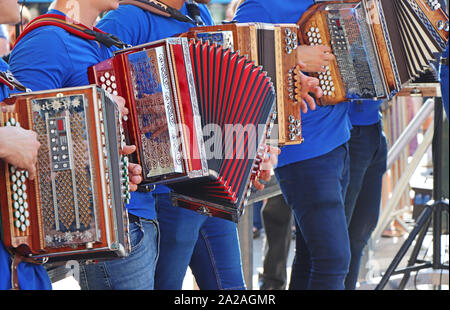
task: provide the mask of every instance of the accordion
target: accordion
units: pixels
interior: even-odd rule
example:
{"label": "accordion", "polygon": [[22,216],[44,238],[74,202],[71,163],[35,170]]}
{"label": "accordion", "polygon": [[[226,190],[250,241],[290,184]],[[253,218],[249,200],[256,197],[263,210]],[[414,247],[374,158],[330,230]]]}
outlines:
{"label": "accordion", "polygon": [[272,79],[277,95],[277,117],[276,122],[278,130],[278,145],[282,146],[302,143],[303,139],[301,129],[301,110],[299,104],[301,98],[299,94],[300,90],[300,70],[297,64],[298,26],[294,24],[236,23],[230,23],[221,25],[196,27],[192,28],[186,33],[181,35],[189,38],[212,42],[234,50],[254,61],[257,65],[261,65]]}
{"label": "accordion", "polygon": [[430,63],[444,50],[447,43],[449,26],[448,17],[436,1],[408,0],[395,1],[389,0],[347,0],[345,1],[326,1],[317,3],[305,12],[299,22],[299,37],[302,44],[311,45],[323,44],[331,47],[336,59],[331,62],[325,72],[314,74],[320,81],[324,94],[320,101],[320,105],[331,105],[350,100],[369,100],[390,99],[401,90],[404,85],[415,80],[430,69]]}
{"label": "accordion", "polygon": [[0,161],[0,186],[1,226],[2,240],[7,248],[26,257],[54,261],[101,259],[108,259],[127,256],[130,251],[128,224],[128,217],[125,204],[129,198],[128,185],[128,158],[120,154],[125,139],[121,123],[121,116],[112,97],[94,85],[90,86],[19,94],[8,99],[13,104],[8,106],[8,112],[0,113],[0,126],[16,126],[35,131],[41,146],[38,153],[37,170],[36,178],[32,181],[28,177],[27,172]]}
{"label": "accordion", "polygon": [[264,154],[265,142],[273,126],[274,116],[275,92],[271,80],[263,70],[245,57],[216,44],[180,38],[169,38],[116,52],[114,57],[90,68],[90,80],[110,92],[116,93],[126,99],[131,117],[124,123],[129,143],[136,145],[138,151],[132,160],[143,167],[143,184],[168,184],[173,190],[174,204],[208,215],[221,217],[237,222],[243,211],[252,180],[258,173]]}

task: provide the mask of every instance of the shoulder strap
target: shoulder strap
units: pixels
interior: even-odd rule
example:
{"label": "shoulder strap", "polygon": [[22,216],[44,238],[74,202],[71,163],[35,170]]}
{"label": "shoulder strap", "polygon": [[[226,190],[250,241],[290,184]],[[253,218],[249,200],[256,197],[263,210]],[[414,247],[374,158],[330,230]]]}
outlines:
{"label": "shoulder strap", "polygon": [[23,92],[27,92],[31,90],[28,89],[17,80],[10,71],[6,71],[4,72],[0,71],[0,84],[4,84],[11,89],[11,90],[16,89]]}
{"label": "shoulder strap", "polygon": [[156,0],[121,0],[119,5],[133,5],[138,7],[146,11],[162,16],[175,19],[184,22],[191,23],[196,25],[196,22],[190,17],[183,14],[178,10],[174,8],[160,2]]}
{"label": "shoulder strap", "polygon": [[57,26],[64,29],[70,33],[87,40],[94,40],[108,47],[115,46],[121,49],[129,47],[117,37],[113,35],[104,32],[97,28],[90,29],[82,24],[71,20],[65,16],[56,14],[45,14],[36,18],[29,23],[21,34],[17,39],[15,45],[27,34],[33,30],[40,27],[45,26]]}

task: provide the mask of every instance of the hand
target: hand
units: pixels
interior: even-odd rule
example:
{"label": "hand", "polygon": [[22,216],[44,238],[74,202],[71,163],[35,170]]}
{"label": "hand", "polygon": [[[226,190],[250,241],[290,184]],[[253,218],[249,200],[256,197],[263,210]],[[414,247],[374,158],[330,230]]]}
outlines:
{"label": "hand", "polygon": [[[129,163],[128,166],[128,175],[130,183],[129,184],[130,191],[133,192],[137,190],[138,186],[142,181],[142,168],[139,164]],[[136,151],[136,146],[134,145],[125,145],[121,151],[122,156],[123,155],[127,155],[131,154]]]}
{"label": "hand", "polygon": [[122,116],[122,117],[127,115],[129,114],[129,110],[125,107],[126,102],[124,98],[120,96],[114,95],[112,95],[114,100],[115,101]]}
{"label": "hand", "polygon": [[36,132],[18,127],[0,127],[0,158],[1,158],[8,163],[21,169],[26,169],[29,173],[29,179],[34,181],[36,174],[36,168],[38,151],[40,146]]}
{"label": "hand", "polygon": [[329,65],[331,61],[335,58],[330,47],[323,45],[310,46],[306,45],[300,45],[297,50],[297,59],[299,63],[302,63],[306,65],[302,70],[306,72],[326,72],[325,67]]}
{"label": "hand", "polygon": [[301,108],[303,113],[307,113],[308,109],[308,105],[311,110],[316,110],[316,105],[315,101],[309,93],[313,93],[316,99],[318,99],[323,96],[323,92],[319,85],[320,85],[318,78],[310,77],[301,72],[297,73],[300,75],[300,80],[301,88],[299,94],[302,100],[300,102]]}
{"label": "hand", "polygon": [[271,177],[271,172],[273,168],[277,165],[278,160],[278,156],[281,152],[281,151],[278,147],[268,146],[267,147],[266,151],[264,155],[263,161],[261,164],[260,173],[259,175],[252,183],[255,188],[260,191],[264,189],[265,185],[260,182],[260,180],[266,182],[270,181]]}

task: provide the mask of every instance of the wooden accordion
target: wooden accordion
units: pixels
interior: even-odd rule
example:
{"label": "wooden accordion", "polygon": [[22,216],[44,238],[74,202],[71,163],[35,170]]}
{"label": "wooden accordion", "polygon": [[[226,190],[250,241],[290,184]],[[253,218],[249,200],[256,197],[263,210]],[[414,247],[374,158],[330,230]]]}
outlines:
{"label": "wooden accordion", "polygon": [[301,44],[314,45],[320,44],[330,46],[336,59],[326,68],[326,72],[313,74],[319,78],[324,95],[320,100],[320,105],[333,105],[344,101],[390,99],[401,90],[404,85],[414,80],[430,69],[430,63],[444,50],[447,43],[449,26],[448,17],[436,1],[414,0],[361,0],[346,0],[344,1],[319,1],[304,13],[298,24]]}
{"label": "wooden accordion", "polygon": [[294,24],[236,23],[230,23],[221,25],[196,27],[192,28],[186,33],[181,35],[193,39],[213,42],[236,51],[252,60],[257,64],[262,66],[272,79],[276,90],[277,98],[277,117],[276,121],[278,130],[278,145],[282,146],[303,143],[301,128],[301,111],[299,103],[301,99],[299,94],[300,90],[300,70],[297,64],[298,26]]}
{"label": "wooden accordion", "polygon": [[90,86],[19,94],[7,99],[13,104],[7,106],[8,112],[0,113],[0,126],[16,126],[35,131],[41,145],[38,153],[37,172],[36,178],[32,181],[28,179],[28,173],[0,161],[0,195],[2,240],[7,248],[24,256],[37,259],[46,257],[50,261],[57,261],[97,259],[108,259],[127,256],[130,251],[128,224],[128,217],[125,204],[129,198],[128,185],[128,159],[120,154],[124,139],[120,113],[112,97],[102,90],[94,85]]}
{"label": "wooden accordion", "polygon": [[271,80],[263,70],[245,57],[216,44],[180,38],[169,38],[117,52],[114,57],[90,68],[90,80],[107,90],[125,98],[130,112],[130,118],[125,124],[127,134],[131,144],[137,145],[137,156],[132,159],[143,167],[143,184],[168,184],[173,190],[174,204],[208,215],[221,217],[237,222],[244,208],[247,195],[250,191],[251,180],[257,175],[264,155],[265,141],[273,125],[274,118],[275,92]]}

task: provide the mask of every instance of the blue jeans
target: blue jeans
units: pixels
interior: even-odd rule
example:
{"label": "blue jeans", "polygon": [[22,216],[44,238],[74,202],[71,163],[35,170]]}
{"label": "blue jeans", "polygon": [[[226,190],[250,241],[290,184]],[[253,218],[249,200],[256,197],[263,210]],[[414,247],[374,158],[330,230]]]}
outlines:
{"label": "blue jeans", "polygon": [[154,194],[156,203],[158,218],[160,225],[161,239],[160,254],[155,275],[155,289],[166,290],[180,290],[189,265],[200,289],[205,290],[236,289],[245,289],[237,229],[237,225],[230,221],[214,217],[208,217],[187,209],[173,206],[170,199],[170,194]]}
{"label": "blue jeans", "polygon": [[344,289],[344,281],[347,274],[350,261],[350,250],[347,226],[344,209],[344,202],[349,176],[348,166],[349,162],[348,146],[345,144],[322,156],[298,162],[276,169],[275,173],[286,201],[293,211],[297,226],[296,233],[296,251],[291,273],[291,280],[289,289],[296,290],[310,289],[315,290]]}
{"label": "blue jeans", "polygon": [[263,227],[262,219],[261,215],[261,211],[264,204],[264,201],[260,201],[253,204],[253,227],[257,228],[258,229],[262,229]]}
{"label": "blue jeans", "polygon": [[158,225],[155,221],[142,219],[138,222],[130,223],[130,236],[132,249],[130,255],[124,258],[116,259],[95,264],[80,265],[80,285],[83,290],[152,290],[154,287],[154,275],[156,263],[158,257],[159,235]]}
{"label": "blue jeans", "polygon": [[386,170],[387,158],[387,142],[383,130],[381,120],[379,123],[369,126],[354,126],[351,132],[351,139],[349,143],[350,157],[350,181],[346,195],[345,208],[348,224],[349,222],[349,234],[351,249],[351,261],[349,271],[345,283],[346,289],[355,289],[356,284],[360,267],[360,263],[364,248],[377,224],[378,220],[381,200],[382,182],[383,176]]}

